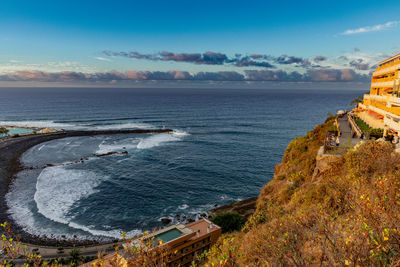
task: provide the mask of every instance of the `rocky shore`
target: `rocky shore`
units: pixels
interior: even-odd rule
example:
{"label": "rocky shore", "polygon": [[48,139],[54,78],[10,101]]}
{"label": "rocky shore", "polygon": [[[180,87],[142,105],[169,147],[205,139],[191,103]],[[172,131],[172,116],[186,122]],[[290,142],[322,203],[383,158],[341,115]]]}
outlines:
{"label": "rocky shore", "polygon": [[212,209],[207,211],[209,217],[213,217],[221,213],[229,212],[232,213],[236,213],[247,219],[247,218],[253,214],[256,209],[256,207],[257,197],[253,197],[241,201],[235,202]]}
{"label": "rocky shore", "polygon": [[[57,139],[69,137],[103,135],[128,134],[140,134],[163,133],[172,133],[172,129],[151,129],[147,130],[141,129],[135,130],[117,130],[95,131],[65,131],[49,134],[43,134],[23,136],[12,138],[7,137],[0,139],[0,218],[0,222],[9,222],[12,226],[13,232],[19,236],[22,242],[31,244],[51,246],[65,246],[88,245],[98,244],[100,242],[89,240],[61,240],[45,238],[31,235],[19,228],[16,223],[14,223],[7,213],[8,208],[5,200],[5,196],[12,181],[15,176],[23,168],[19,160],[21,155],[30,148],[41,143]],[[99,156],[107,156],[105,155],[96,155]],[[2,230],[0,229],[0,234]]]}

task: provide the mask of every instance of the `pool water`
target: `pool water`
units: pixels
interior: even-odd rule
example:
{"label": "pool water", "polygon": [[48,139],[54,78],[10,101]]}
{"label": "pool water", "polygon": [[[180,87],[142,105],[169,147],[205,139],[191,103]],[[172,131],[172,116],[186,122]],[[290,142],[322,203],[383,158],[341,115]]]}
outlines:
{"label": "pool water", "polygon": [[182,234],[182,232],[176,229],[172,229],[170,230],[159,234],[154,237],[154,240],[160,240],[164,243],[168,242],[177,238],[181,236]]}
{"label": "pool water", "polygon": [[6,134],[0,134],[0,136],[4,136],[8,134],[8,135],[19,134],[23,134],[32,133],[33,131],[32,129],[24,128],[6,128],[8,129],[8,133]]}

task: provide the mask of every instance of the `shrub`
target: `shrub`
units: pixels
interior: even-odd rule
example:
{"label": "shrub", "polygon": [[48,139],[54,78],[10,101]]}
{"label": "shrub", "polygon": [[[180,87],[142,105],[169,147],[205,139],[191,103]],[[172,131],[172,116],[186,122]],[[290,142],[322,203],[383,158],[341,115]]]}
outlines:
{"label": "shrub", "polygon": [[219,225],[222,229],[222,233],[237,231],[241,230],[245,222],[245,219],[238,214],[236,213],[224,212],[226,213],[221,213],[217,215],[211,219],[215,224]]}

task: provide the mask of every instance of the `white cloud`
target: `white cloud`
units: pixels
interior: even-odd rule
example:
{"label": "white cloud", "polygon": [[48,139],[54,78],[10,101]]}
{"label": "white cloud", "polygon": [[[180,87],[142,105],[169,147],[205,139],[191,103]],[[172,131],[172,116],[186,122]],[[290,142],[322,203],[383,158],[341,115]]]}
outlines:
{"label": "white cloud", "polygon": [[383,30],[393,27],[397,26],[400,22],[400,21],[389,21],[391,22],[387,22],[387,23],[370,26],[363,27],[355,29],[350,29],[343,32],[342,35],[350,35],[363,33],[380,31]]}
{"label": "white cloud", "polygon": [[100,57],[95,57],[95,59],[102,61],[108,61],[108,62],[112,60],[106,58]]}

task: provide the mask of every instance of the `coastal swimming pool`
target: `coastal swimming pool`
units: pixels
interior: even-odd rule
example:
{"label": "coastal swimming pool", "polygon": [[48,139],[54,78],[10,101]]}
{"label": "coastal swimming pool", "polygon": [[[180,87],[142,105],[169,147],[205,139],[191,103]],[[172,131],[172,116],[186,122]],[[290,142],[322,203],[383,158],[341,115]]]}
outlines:
{"label": "coastal swimming pool", "polygon": [[182,236],[182,232],[176,229],[172,229],[170,230],[159,234],[154,237],[155,240],[160,240],[164,243],[168,242],[177,238],[181,236]]}
{"label": "coastal swimming pool", "polygon": [[31,133],[35,130],[27,128],[26,128],[7,128],[8,132],[7,134],[4,133],[0,134],[0,136],[3,136],[17,134],[24,134]]}

